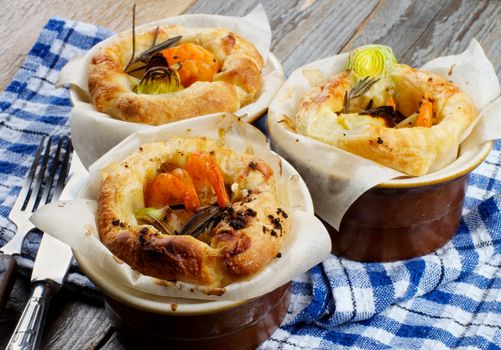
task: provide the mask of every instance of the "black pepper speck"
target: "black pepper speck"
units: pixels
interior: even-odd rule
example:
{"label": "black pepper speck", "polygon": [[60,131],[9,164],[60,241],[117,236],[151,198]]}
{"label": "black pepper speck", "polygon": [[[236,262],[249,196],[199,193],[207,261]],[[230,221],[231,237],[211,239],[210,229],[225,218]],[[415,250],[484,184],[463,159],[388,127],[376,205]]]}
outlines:
{"label": "black pepper speck", "polygon": [[250,208],[246,209],[245,213],[247,216],[256,217],[257,213],[256,211]]}
{"label": "black pepper speck", "polygon": [[277,211],[277,215],[281,214],[284,218],[288,218],[288,214],[280,208],[278,208]]}

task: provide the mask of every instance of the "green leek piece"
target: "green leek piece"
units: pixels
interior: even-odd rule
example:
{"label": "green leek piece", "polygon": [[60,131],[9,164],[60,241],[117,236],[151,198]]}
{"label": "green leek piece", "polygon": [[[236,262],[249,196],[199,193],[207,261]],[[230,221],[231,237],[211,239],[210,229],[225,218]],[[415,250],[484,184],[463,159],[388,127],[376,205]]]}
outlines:
{"label": "green leek piece", "polygon": [[175,71],[168,68],[162,67],[155,67],[155,68],[148,70],[135,89],[135,92],[141,94],[148,94],[152,95],[170,93],[184,89],[180,82],[179,74]]}
{"label": "green leek piece", "polygon": [[164,233],[164,234],[173,235],[175,234],[174,229],[167,223],[166,219],[173,210],[168,206],[159,209],[150,207],[146,208],[142,208],[138,210],[134,213],[137,220],[152,225]]}
{"label": "green leek piece", "polygon": [[351,71],[359,80],[367,77],[376,78],[381,76],[388,72],[393,65],[397,63],[396,59],[391,48],[387,46],[374,44],[376,45],[368,45],[360,47],[352,51],[349,56],[346,69]]}

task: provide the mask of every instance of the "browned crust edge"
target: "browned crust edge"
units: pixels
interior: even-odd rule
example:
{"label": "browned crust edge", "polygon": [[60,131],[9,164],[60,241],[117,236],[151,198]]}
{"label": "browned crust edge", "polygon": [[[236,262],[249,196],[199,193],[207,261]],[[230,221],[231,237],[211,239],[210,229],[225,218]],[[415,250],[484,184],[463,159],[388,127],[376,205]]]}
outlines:
{"label": "browned crust edge", "polygon": [[[91,59],[89,66],[88,87],[92,103],[98,111],[109,114],[116,119],[153,125],[159,125],[200,115],[221,112],[234,112],[243,106],[254,101],[262,86],[261,70],[263,66],[263,60],[256,48],[245,39],[225,29],[201,29],[194,34],[191,28],[186,41],[194,41],[215,54],[221,66],[221,72],[216,75],[213,82],[198,82],[183,90],[173,93],[158,95],[147,95],[137,94],[131,90],[139,81],[123,72],[131,51],[130,36],[123,37],[106,47],[101,48]],[[182,34],[189,30],[180,26],[170,25],[159,29],[159,41],[171,36]],[[153,30],[135,35],[138,46],[144,46],[152,40]]]}
{"label": "browned crust edge", "polygon": [[[232,157],[228,164],[233,164],[236,177],[250,175],[257,176],[261,181],[250,195],[242,201],[238,201],[231,206],[231,212],[213,230],[210,245],[189,236],[170,236],[162,234],[151,225],[131,225],[120,218],[120,209],[117,200],[120,196],[122,178],[129,176],[134,170],[135,158],[143,156],[143,152],[148,152],[149,145],[142,145],[142,152],[136,152],[121,163],[129,166],[114,165],[112,170],[105,175],[98,198],[98,211],[97,220],[101,241],[113,254],[136,270],[146,275],[162,279],[189,282],[217,287],[222,287],[235,280],[253,275],[276,257],[289,230],[288,218],[281,213],[273,191],[274,178],[268,174],[262,174],[259,167],[249,168],[246,164],[262,161],[250,155],[235,154],[227,148],[219,148],[225,157]],[[251,215],[241,215],[246,223],[243,228],[232,226],[232,220],[242,213],[246,213],[249,208],[255,212]]]}

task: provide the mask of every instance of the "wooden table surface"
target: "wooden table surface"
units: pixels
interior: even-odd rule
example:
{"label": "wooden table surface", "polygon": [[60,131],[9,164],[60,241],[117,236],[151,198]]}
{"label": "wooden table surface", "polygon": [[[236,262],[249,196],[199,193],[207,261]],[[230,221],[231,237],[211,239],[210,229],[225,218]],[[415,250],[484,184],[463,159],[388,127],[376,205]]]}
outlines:
{"label": "wooden table surface", "polygon": [[[368,43],[381,43],[392,47],[399,61],[417,66],[437,56],[455,54],[465,49],[472,38],[477,38],[493,64],[499,78],[501,74],[501,1],[445,0],[280,0],[263,0],[273,33],[271,50],[281,61],[287,74],[305,63],[341,52]],[[53,15],[98,24],[114,30],[128,29],[130,25],[130,2],[89,0],[76,3],[60,0],[44,1],[0,0],[0,30],[3,44],[0,50],[4,68],[0,71],[0,90],[11,79],[47,19]],[[53,299],[42,344],[42,349],[124,349],[104,312],[103,304],[63,288]],[[138,24],[181,13],[204,13],[230,15],[244,15],[256,6],[257,2],[250,0],[183,0],[157,1],[138,0]],[[29,282],[26,278],[18,277],[10,300],[0,316],[0,348],[4,348],[29,296]]]}

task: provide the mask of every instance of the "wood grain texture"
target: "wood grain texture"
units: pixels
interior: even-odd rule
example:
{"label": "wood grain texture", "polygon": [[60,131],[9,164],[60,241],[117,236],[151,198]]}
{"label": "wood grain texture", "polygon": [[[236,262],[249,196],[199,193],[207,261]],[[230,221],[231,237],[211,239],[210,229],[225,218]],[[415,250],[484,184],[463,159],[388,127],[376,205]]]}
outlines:
{"label": "wood grain texture", "polygon": [[15,259],[13,256],[1,253],[0,254],[0,312],[2,311],[8,299],[14,283],[17,264]]}
{"label": "wood grain texture", "polygon": [[[325,0],[302,0],[282,1],[264,0],[262,2],[270,21],[273,36],[271,50],[279,59],[282,63],[287,75],[298,67],[312,61],[335,54],[342,49],[355,33],[360,23],[364,21],[378,4],[378,0],[364,0],[360,1],[346,0],[331,1]],[[257,6],[255,1],[226,2],[222,4],[216,1],[206,0],[199,0],[188,12],[212,13],[236,15],[244,15]]]}
{"label": "wood grain texture", "polygon": [[[52,298],[40,349],[94,349],[106,342],[111,335],[112,330],[110,321],[105,315],[102,303],[98,301],[84,298],[80,295],[64,288]],[[24,277],[20,276],[16,279],[11,295],[4,310],[0,315],[0,350],[5,348],[28,299],[31,295],[29,280]]]}
{"label": "wood grain texture", "polygon": [[109,341],[99,350],[125,350],[126,348],[122,343],[119,338],[116,332],[110,337]]}
{"label": "wood grain texture", "polygon": [[21,276],[18,276],[15,281],[10,297],[7,302],[5,307],[0,314],[0,349],[5,349],[6,346],[15,328],[18,319],[19,319],[27,301],[30,296],[29,282]]}
{"label": "wood grain texture", "polygon": [[43,349],[59,349],[63,350],[82,349],[96,349],[109,338],[110,332],[113,332],[111,322],[107,316],[101,303],[82,300],[80,296],[65,290],[55,296],[51,304],[48,322],[46,323],[51,326],[46,328],[41,347]]}
{"label": "wood grain texture", "polygon": [[392,47],[399,61],[419,67],[426,62],[438,56],[457,54],[465,50],[472,39],[476,38],[481,44],[500,78],[501,68],[501,2],[497,1],[441,0],[443,1],[423,0],[418,2],[411,0],[386,0],[381,3],[370,16],[370,20],[365,23],[343,49],[344,52],[368,43],[380,43]]}
{"label": "wood grain texture", "polygon": [[443,5],[430,29],[416,42],[414,50],[408,52],[404,55],[404,59],[409,59],[418,66],[435,57],[446,55],[456,54],[466,49],[468,45],[473,38],[477,38],[484,49],[487,56],[491,61],[499,77],[501,76],[501,2],[485,0],[483,1],[472,1],[464,0],[460,2],[456,0]]}
{"label": "wood grain texture", "polygon": [[[101,1],[97,0],[75,1],[56,0],[42,1],[10,0],[0,0],[0,32],[2,44],[0,48],[0,61],[3,62],[0,72],[0,91],[4,89],[12,78],[36,40],[41,30],[50,17],[57,16],[95,24],[105,27],[114,31],[122,31],[131,27],[131,15],[133,0],[121,1]],[[182,13],[196,0],[135,0],[137,7],[137,24],[145,23]]]}

